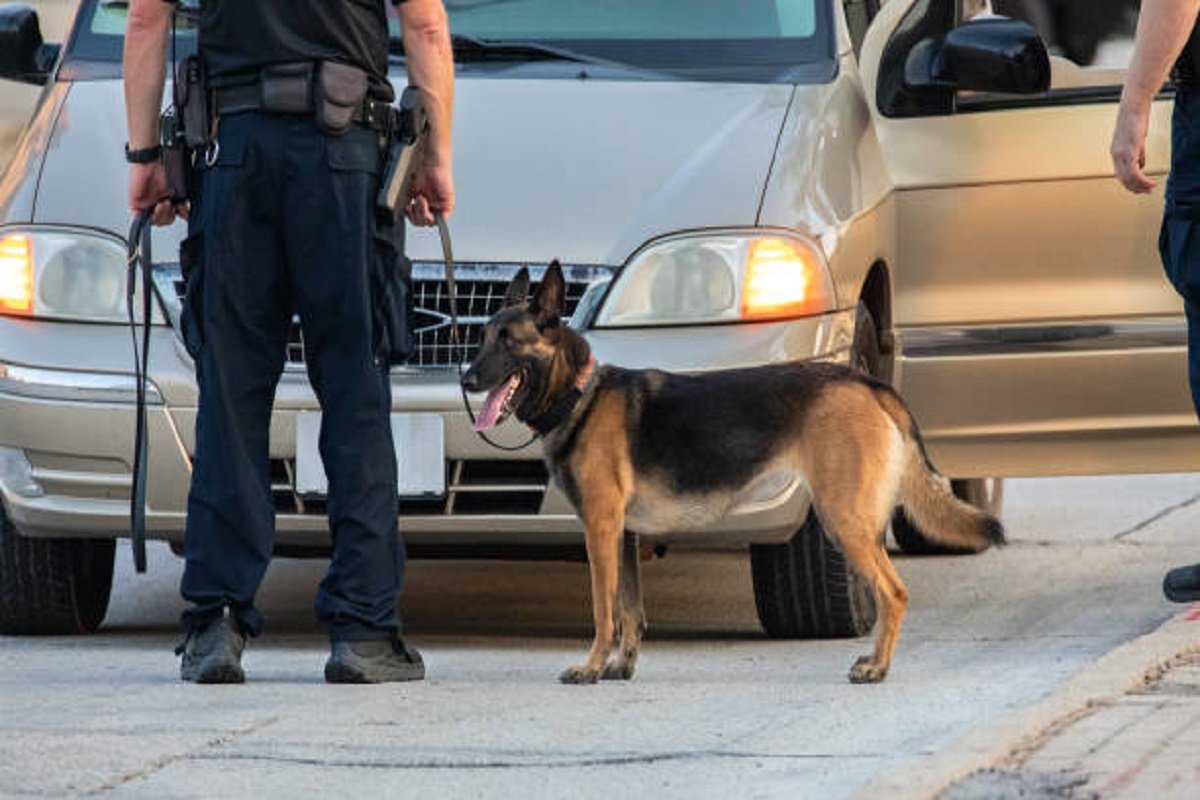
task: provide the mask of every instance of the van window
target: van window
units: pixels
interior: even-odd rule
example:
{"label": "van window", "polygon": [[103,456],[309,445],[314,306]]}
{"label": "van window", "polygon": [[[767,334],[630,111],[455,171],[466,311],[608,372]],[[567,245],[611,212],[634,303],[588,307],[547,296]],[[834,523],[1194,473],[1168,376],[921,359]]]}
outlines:
{"label": "van window", "polygon": [[770,39],[811,37],[816,29],[816,0],[478,0],[448,3],[452,31],[485,38],[514,39],[647,39],[670,40],[703,39]]}
{"label": "van window", "polygon": [[[525,43],[544,43],[622,65],[654,71],[665,78],[684,77],[699,80],[735,80],[793,82],[828,80],[836,71],[832,17],[834,0],[456,0],[446,3],[452,33],[480,39]],[[81,0],[79,20],[65,58],[119,65],[128,0]],[[177,29],[176,49],[181,55],[196,46],[192,24],[181,17]],[[387,3],[394,38],[400,33],[392,3]],[[527,69],[521,75],[532,77],[550,77]],[[183,0],[182,5],[198,7],[198,0]]]}
{"label": "van window", "polygon": [[1026,20],[1034,26],[1047,44],[1051,54],[1077,67],[1102,69],[1125,68],[1129,63],[1138,11],[1138,0],[992,0],[995,11],[1003,15]]}
{"label": "van window", "polygon": [[1050,91],[1042,95],[1018,96],[963,92],[959,94],[958,111],[982,111],[1047,105],[1114,102],[1118,100],[1132,53],[1138,10],[1138,0],[962,0],[962,19],[967,20],[976,15],[993,13],[1030,22],[1045,42],[1050,55],[1051,75]]}

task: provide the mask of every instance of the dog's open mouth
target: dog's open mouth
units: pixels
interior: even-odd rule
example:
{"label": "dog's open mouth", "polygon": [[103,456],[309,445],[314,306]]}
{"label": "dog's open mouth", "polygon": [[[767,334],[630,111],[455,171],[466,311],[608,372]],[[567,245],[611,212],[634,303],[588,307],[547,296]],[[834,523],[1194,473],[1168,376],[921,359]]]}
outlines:
{"label": "dog's open mouth", "polygon": [[479,413],[476,418],[473,428],[476,432],[488,431],[496,426],[513,411],[511,404],[521,383],[521,373],[514,374],[489,392]]}

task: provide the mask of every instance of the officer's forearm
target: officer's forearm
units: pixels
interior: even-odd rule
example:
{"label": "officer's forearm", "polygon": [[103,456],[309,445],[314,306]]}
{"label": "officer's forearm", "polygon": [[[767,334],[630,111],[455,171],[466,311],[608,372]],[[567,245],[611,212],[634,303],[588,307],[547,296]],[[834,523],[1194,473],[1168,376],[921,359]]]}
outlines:
{"label": "officer's forearm", "polygon": [[1134,50],[1121,100],[1122,112],[1144,115],[1168,77],[1171,68],[1187,41],[1200,11],[1200,0],[1143,0],[1137,27]]}
{"label": "officer's forearm", "polygon": [[399,7],[409,82],[420,88],[430,123],[432,135],[426,153],[427,164],[449,165],[451,161],[451,134],[454,85],[454,66],[446,14],[441,0],[410,0]]}
{"label": "officer's forearm", "polygon": [[166,67],[166,44],[173,5],[160,0],[134,0],[130,3],[123,55],[123,70],[129,145],[132,149],[152,147],[159,142],[159,122]]}

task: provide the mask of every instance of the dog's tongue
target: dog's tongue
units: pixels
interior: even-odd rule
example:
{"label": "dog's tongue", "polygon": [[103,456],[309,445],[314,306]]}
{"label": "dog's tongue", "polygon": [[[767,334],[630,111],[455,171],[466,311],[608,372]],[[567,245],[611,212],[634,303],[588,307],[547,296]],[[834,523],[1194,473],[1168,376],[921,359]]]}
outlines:
{"label": "dog's tongue", "polygon": [[494,428],[498,422],[506,399],[511,386],[518,379],[518,375],[513,375],[506,381],[489,392],[480,411],[477,416],[473,428],[475,432],[482,432]]}

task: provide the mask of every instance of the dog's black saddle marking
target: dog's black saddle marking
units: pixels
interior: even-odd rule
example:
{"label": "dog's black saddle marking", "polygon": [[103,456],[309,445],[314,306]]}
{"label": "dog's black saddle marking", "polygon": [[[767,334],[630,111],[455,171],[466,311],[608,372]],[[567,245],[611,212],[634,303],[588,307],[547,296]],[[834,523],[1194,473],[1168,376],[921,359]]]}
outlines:
{"label": "dog's black saddle marking", "polygon": [[819,364],[809,364],[722,371],[692,376],[652,371],[613,370],[611,380],[626,383],[630,432],[631,455],[636,471],[653,475],[679,494],[712,492],[743,487],[775,456],[779,446],[790,440],[789,434],[802,424],[807,407],[824,384],[853,376],[842,368]]}

